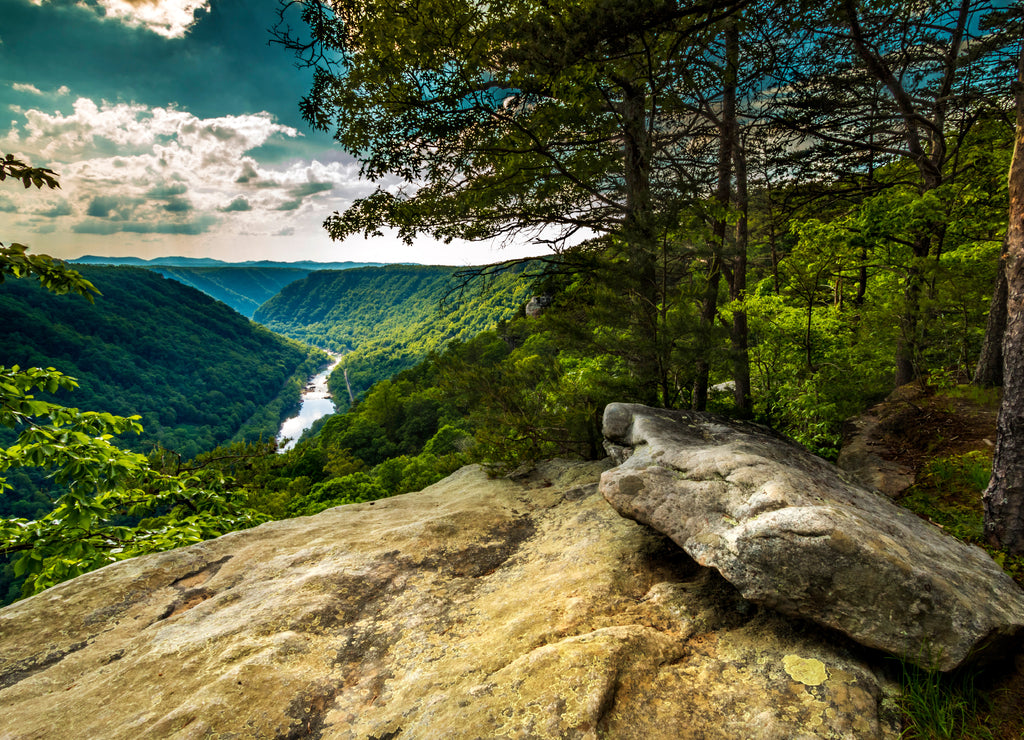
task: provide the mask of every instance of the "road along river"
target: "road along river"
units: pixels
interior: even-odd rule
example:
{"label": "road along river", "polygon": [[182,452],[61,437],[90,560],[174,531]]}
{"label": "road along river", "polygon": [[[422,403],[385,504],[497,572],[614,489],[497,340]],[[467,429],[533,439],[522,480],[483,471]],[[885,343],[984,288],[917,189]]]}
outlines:
{"label": "road along river", "polygon": [[342,356],[332,354],[332,364],[325,370],[312,377],[303,390],[301,396],[301,405],[298,414],[284,421],[277,437],[279,453],[292,448],[304,431],[316,421],[324,416],[334,413],[335,406],[327,386],[327,379],[332,371],[340,364]]}

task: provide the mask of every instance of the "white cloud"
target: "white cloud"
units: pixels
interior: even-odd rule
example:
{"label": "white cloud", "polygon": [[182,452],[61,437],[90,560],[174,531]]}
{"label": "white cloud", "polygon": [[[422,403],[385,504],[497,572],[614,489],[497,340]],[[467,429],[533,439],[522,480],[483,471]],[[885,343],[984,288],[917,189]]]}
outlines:
{"label": "white cloud", "polygon": [[210,0],[99,0],[100,5],[106,10],[107,17],[118,20],[130,26],[141,26],[159,35],[169,38],[182,38],[196,21],[196,13],[208,10]]}
{"label": "white cloud", "polygon": [[[208,10],[210,0],[79,0],[78,5],[96,12],[103,17],[118,21],[130,27],[142,27],[154,33],[167,38],[180,38],[185,36],[193,24],[197,21],[196,14]],[[29,0],[33,4],[39,6],[48,0]]]}
{"label": "white cloud", "polygon": [[23,92],[41,96],[44,94],[39,88],[32,84],[26,83],[12,83],[13,90],[19,92]]}
{"label": "white cloud", "polygon": [[[45,92],[35,85],[30,83],[11,83],[11,88],[16,92],[20,92],[42,97],[48,97],[53,98],[66,96],[70,94],[70,89],[67,85],[63,85],[50,93]],[[20,106],[11,106],[11,108],[17,112],[21,112]]]}
{"label": "white cloud", "polygon": [[[357,166],[302,160],[275,167],[261,164],[252,152],[270,141],[302,136],[298,130],[280,124],[268,113],[202,118],[172,107],[148,107],[140,104],[99,102],[79,97],[68,114],[33,108],[14,111],[20,115],[6,134],[0,133],[0,151],[14,151],[30,162],[57,170],[66,202],[60,212],[47,208],[47,215],[77,215],[67,227],[77,234],[139,233],[189,235],[240,228],[266,233],[281,231],[300,219],[322,221],[322,213],[344,205],[343,200],[367,192],[368,185],[359,183]],[[39,212],[38,194],[18,194],[6,208]],[[225,222],[224,213],[231,213],[230,222]]]}
{"label": "white cloud", "polygon": [[278,143],[301,136],[299,130],[279,124],[268,112],[205,119],[176,108],[78,99],[68,114],[35,108],[11,108],[15,119],[6,131],[0,128],[0,152],[10,152],[35,165],[56,170],[62,190],[48,193],[5,187],[0,195],[0,240],[27,243],[36,251],[67,258],[89,253],[154,257],[178,254],[236,259],[352,259],[467,264],[521,256],[513,252],[498,253],[478,246],[435,245],[427,239],[411,250],[393,236],[367,240],[357,236],[343,245],[331,242],[321,226],[325,214],[346,209],[354,199],[370,194],[376,186],[394,187],[398,182],[386,179],[374,184],[360,180],[358,163],[338,158],[336,150],[323,151],[323,162],[313,157],[277,163],[261,160],[261,151],[280,149]]}

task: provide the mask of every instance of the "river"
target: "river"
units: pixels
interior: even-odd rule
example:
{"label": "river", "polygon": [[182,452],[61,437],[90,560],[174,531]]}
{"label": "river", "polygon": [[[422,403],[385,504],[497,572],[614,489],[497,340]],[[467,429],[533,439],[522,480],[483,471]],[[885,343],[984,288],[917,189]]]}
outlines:
{"label": "river", "polygon": [[327,379],[332,371],[339,365],[342,359],[340,355],[331,354],[333,363],[325,370],[311,378],[302,392],[300,409],[297,415],[289,418],[283,422],[277,437],[279,453],[292,448],[304,431],[320,418],[335,412],[335,406],[327,386]]}

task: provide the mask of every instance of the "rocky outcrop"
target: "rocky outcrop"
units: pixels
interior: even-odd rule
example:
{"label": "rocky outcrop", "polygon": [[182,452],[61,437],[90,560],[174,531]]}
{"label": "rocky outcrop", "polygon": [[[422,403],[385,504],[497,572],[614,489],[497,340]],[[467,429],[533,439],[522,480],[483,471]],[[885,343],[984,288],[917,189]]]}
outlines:
{"label": "rocky outcrop", "polygon": [[896,738],[880,707],[888,686],[871,654],[836,634],[752,605],[713,571],[700,567],[666,538],[616,514],[596,491],[601,465],[554,463],[514,480],[490,480],[479,468],[467,468],[423,492],[329,510],[313,517],[276,522],[179,550],[120,562],[0,610],[0,738],[391,738],[627,738],[660,739]]}
{"label": "rocky outcrop", "polygon": [[546,309],[553,303],[553,296],[546,295],[533,296],[526,304],[524,310],[526,316],[530,318],[537,318],[545,313]]}
{"label": "rocky outcrop", "polygon": [[604,433],[622,464],[602,476],[601,491],[619,512],[667,534],[700,564],[715,568],[750,601],[839,630],[860,643],[930,667],[950,670],[1016,639],[1024,627],[1024,592],[979,548],[963,544],[881,496],[852,482],[841,470],[763,428],[694,412],[673,412],[626,404],[611,404],[604,413]]}

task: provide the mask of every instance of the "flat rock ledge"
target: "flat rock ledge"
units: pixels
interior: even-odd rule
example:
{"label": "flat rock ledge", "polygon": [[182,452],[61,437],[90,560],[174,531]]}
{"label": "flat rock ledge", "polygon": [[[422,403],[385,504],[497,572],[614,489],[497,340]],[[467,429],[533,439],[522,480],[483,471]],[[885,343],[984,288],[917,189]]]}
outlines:
{"label": "flat rock ledge", "polygon": [[466,468],[422,492],[325,511],[315,516],[271,523],[178,550],[112,564],[0,610],[0,739],[81,738],[128,740],[151,738],[422,740],[437,738],[542,738],[642,740],[896,739],[899,735],[889,699],[895,691],[891,663],[836,633],[753,605],[711,569],[701,568],[666,537],[618,515],[596,490],[602,464],[554,462],[512,479],[490,479],[479,467]]}
{"label": "flat rock ledge", "polygon": [[964,544],[873,491],[854,483],[850,475],[763,427],[695,412],[660,410],[632,404],[610,404],[604,413],[604,433],[618,466],[602,475],[600,490],[616,511],[669,536],[701,565],[714,568],[749,601],[841,631],[862,645],[880,649],[923,666],[947,671],[999,651],[1020,638],[1024,624],[1024,593],[982,549]]}

